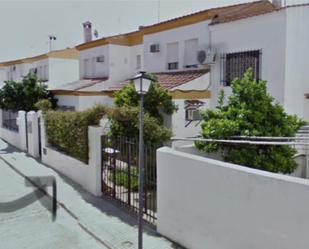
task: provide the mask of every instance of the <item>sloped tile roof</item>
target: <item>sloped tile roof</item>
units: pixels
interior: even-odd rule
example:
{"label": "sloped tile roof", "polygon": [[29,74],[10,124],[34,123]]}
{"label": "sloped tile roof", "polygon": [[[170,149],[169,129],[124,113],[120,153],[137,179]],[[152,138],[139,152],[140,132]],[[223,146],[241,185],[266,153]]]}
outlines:
{"label": "sloped tile roof", "polygon": [[214,8],[212,11],[213,16],[212,18],[212,22],[209,24],[212,25],[217,24],[224,23],[253,16],[264,14],[277,10],[277,9],[272,3],[267,0],[262,0],[264,1],[259,1],[245,4],[232,6],[228,9],[224,9],[216,11]]}
{"label": "sloped tile roof", "polygon": [[[167,72],[153,73],[157,78],[158,83],[165,89],[168,90],[184,84],[189,82],[202,76],[209,72],[209,69],[203,69],[201,70],[191,70],[183,71],[171,72]],[[114,85],[108,88],[107,91],[114,91],[121,90],[123,86],[124,86],[130,82],[129,80],[122,82]]]}
{"label": "sloped tile roof", "polygon": [[100,79],[84,79],[80,80],[65,84],[65,85],[60,86],[53,89],[48,89],[51,91],[60,91],[58,90],[65,91],[77,91],[82,90],[85,88],[87,88],[93,86],[97,84],[101,84],[103,81],[107,80],[107,78],[104,78]]}

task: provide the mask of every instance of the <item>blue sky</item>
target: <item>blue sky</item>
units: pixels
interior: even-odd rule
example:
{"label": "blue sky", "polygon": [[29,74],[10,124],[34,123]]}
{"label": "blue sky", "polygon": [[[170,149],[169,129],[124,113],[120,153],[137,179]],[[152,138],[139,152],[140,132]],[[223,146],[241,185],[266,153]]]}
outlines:
{"label": "blue sky", "polygon": [[[40,1],[0,1],[0,21],[1,25],[0,54],[0,61],[16,59],[48,52],[48,35],[53,34],[57,37],[57,41],[53,44],[55,49],[60,49],[77,45],[83,41],[83,37],[82,22],[90,20],[93,24],[93,28],[98,30],[100,37],[112,35],[126,32],[136,30],[139,25],[146,25],[158,22],[158,12],[161,21],[165,20],[213,7],[248,2],[252,0],[190,0],[185,1],[181,0],[169,0],[154,1],[150,0],[138,1],[129,0],[123,1],[107,1],[103,0],[99,1],[48,1],[42,0]],[[288,4],[292,4],[296,3],[309,1],[309,0],[287,0]]]}

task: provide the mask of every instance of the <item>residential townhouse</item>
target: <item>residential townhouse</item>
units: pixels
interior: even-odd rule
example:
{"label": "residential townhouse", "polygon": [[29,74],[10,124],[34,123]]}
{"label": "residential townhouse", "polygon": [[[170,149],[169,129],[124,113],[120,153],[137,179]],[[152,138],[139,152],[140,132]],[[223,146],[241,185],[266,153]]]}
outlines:
{"label": "residential townhouse", "polygon": [[52,89],[67,82],[72,81],[77,79],[79,70],[78,65],[78,51],[74,48],[69,49],[57,50],[44,54],[32,57],[25,58],[17,60],[4,62],[0,63],[0,82],[2,86],[6,80],[21,81],[24,76],[31,72],[36,73],[39,79],[43,82],[48,85],[49,89]]}
{"label": "residential townhouse", "polygon": [[178,108],[177,112],[170,118],[165,119],[166,125],[171,127],[175,136],[190,136],[197,135],[200,130],[200,109],[211,108],[211,77],[212,67],[215,63],[214,52],[211,59],[207,57],[206,61],[199,62],[199,51],[203,51],[207,55],[211,54],[211,35],[209,26],[217,16],[244,17],[248,15],[264,13],[266,11],[271,11],[276,8],[268,1],[258,1],[258,2],[242,4],[207,10],[148,26],[140,26],[138,31],[91,41],[91,22],[84,23],[85,43],[76,47],[80,52],[80,80],[60,87],[54,91],[59,100],[59,104],[75,110],[83,110],[97,103],[112,104],[112,93],[120,88],[141,69],[156,75],[161,86],[168,90]]}
{"label": "residential townhouse", "polygon": [[[215,108],[217,101],[217,96],[220,89],[224,89],[228,97],[231,92],[231,80],[236,77],[241,77],[247,68],[252,67],[256,79],[266,80],[269,93],[282,105],[288,113],[309,119],[309,100],[306,100],[305,93],[309,98],[308,73],[308,51],[305,47],[309,40],[306,23],[309,23],[309,4],[281,7],[279,1],[270,2],[266,0],[211,9],[148,26],[141,26],[137,31],[129,33],[86,42],[76,47],[80,52],[80,80],[55,89],[60,104],[71,105],[76,110],[82,110],[97,103],[112,104],[112,94],[121,88],[137,71],[142,70],[155,74],[160,84],[168,90],[174,101],[178,106],[178,111],[172,116],[170,120],[166,119],[166,124],[172,128],[174,135],[179,136],[193,136],[198,134],[200,121],[199,111],[206,108]],[[91,27],[88,22],[84,37]]]}

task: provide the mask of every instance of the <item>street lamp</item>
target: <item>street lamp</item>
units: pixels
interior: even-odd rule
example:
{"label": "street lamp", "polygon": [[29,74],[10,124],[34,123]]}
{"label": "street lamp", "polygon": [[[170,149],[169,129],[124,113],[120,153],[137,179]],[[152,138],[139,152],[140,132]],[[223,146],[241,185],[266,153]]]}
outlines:
{"label": "street lamp", "polygon": [[143,219],[144,199],[145,201],[144,194],[144,141],[143,137],[144,133],[143,129],[144,123],[143,117],[144,113],[143,107],[144,101],[144,97],[147,93],[151,84],[151,78],[146,75],[146,72],[141,71],[140,73],[135,76],[132,80],[133,80],[136,92],[139,94],[140,98],[139,124],[139,176],[138,183],[139,189],[138,187],[139,193],[139,203],[138,226],[138,249],[143,249]]}

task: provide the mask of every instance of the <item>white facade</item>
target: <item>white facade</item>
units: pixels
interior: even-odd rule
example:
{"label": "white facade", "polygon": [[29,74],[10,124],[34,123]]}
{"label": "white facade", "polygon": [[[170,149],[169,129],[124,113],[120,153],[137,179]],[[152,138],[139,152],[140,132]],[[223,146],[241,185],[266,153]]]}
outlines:
{"label": "white facade", "polygon": [[72,82],[78,80],[79,70],[79,63],[77,59],[73,59],[55,58],[52,57],[48,59],[48,80],[46,83],[49,87],[50,88],[54,88],[69,82]]}
{"label": "white facade", "polygon": [[96,105],[97,104],[107,105],[109,106],[113,105],[113,98],[106,96],[101,95],[95,96],[77,96],[59,95],[54,96],[58,99],[57,106],[62,106],[74,108],[75,111],[82,111],[92,107]]}
{"label": "white facade", "polygon": [[[219,56],[224,53],[228,53],[257,50],[261,50],[261,79],[266,80],[268,92],[280,103],[284,106],[285,110],[290,114],[295,114],[302,118],[309,120],[308,112],[305,108],[306,104],[304,94],[309,92],[309,86],[307,82],[309,74],[308,70],[309,64],[308,59],[309,53],[307,46],[309,39],[309,35],[307,31],[307,23],[309,23],[309,6],[300,6],[296,7],[291,7],[266,14],[260,15],[226,23],[210,26],[212,47],[216,49]],[[219,57],[216,63],[212,68],[211,77],[212,92],[213,96],[211,103],[211,108],[216,105],[218,91],[222,85],[220,81],[222,66]],[[224,87],[228,96],[231,90],[230,87]]]}
{"label": "white facade", "polygon": [[[143,45],[127,46],[111,44],[108,44],[96,47],[87,49],[80,51],[80,58],[79,62],[80,74],[80,79],[95,78],[109,78],[103,83],[107,87],[118,82],[124,81],[133,76],[142,69],[143,61]],[[99,57],[104,59],[100,62],[97,61]],[[139,59],[137,58],[139,55]]]}
{"label": "white facade", "polygon": [[[144,35],[144,67],[145,71],[150,72],[180,71],[191,69],[193,68],[188,68],[185,66],[195,65],[192,63],[199,64],[193,59],[197,57],[197,50],[205,50],[209,47],[210,37],[208,24],[210,23],[210,20],[206,20],[198,23],[180,27],[159,32],[155,33],[149,34]],[[168,70],[168,62],[177,58],[178,66],[178,70]],[[150,46],[154,44],[159,44],[159,52],[151,53],[150,50]],[[169,52],[167,48],[174,44],[173,50]],[[177,55],[175,52],[175,46],[177,50]]]}

